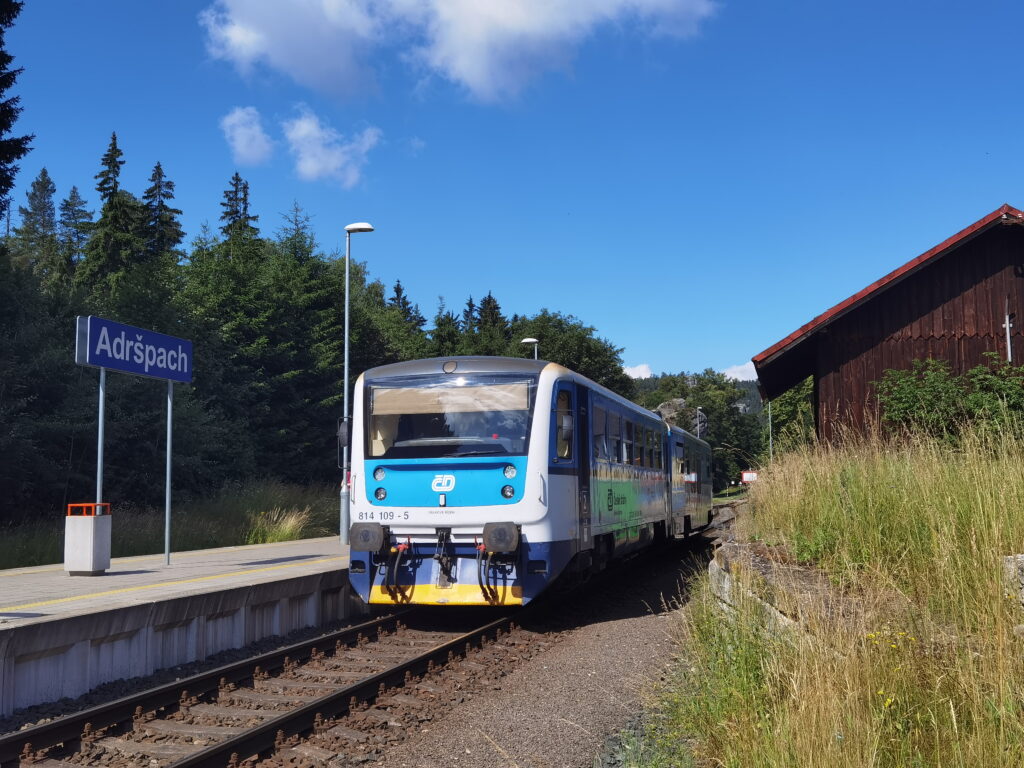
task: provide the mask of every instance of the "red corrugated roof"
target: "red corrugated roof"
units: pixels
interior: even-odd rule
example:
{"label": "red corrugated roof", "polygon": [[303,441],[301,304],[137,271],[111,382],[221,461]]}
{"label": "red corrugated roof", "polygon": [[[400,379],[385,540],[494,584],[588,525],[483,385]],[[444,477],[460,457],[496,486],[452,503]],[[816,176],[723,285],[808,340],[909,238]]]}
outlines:
{"label": "red corrugated roof", "polygon": [[761,365],[771,357],[791,346],[823,327],[847,311],[868,300],[875,294],[901,279],[962,242],[984,230],[1006,216],[1024,218],[1024,212],[1005,204],[999,208],[926,252],[908,262],[862,290],[826,311],[767,349],[752,358],[755,366]]}

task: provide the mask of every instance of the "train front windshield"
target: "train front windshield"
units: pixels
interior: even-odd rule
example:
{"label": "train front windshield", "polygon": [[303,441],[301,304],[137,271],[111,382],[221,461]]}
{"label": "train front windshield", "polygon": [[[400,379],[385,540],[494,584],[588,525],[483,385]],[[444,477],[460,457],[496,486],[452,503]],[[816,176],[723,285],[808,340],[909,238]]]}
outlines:
{"label": "train front windshield", "polygon": [[467,374],[463,376],[414,377],[377,383],[370,381],[367,386],[368,399],[366,445],[368,457],[391,459],[440,458],[498,455],[524,455],[527,451],[530,424],[536,389],[536,377]]}

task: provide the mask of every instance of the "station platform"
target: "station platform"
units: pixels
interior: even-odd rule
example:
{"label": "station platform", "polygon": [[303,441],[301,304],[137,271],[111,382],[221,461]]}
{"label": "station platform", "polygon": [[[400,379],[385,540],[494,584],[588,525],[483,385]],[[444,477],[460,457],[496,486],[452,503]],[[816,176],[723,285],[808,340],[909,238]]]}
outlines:
{"label": "station platform", "polygon": [[69,576],[62,564],[0,571],[0,717],[31,705],[80,695],[107,681],[148,675],[158,670],[195,661],[272,636],[342,619],[361,609],[353,599],[347,578],[348,556],[335,536],[298,541],[173,553],[167,566],[164,554],[113,559],[106,574],[95,576]]}

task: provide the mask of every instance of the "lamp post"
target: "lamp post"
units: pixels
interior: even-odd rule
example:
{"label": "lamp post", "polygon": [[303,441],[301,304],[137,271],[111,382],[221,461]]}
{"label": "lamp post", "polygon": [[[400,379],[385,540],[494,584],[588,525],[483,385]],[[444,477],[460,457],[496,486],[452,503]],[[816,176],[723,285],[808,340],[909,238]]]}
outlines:
{"label": "lamp post", "polygon": [[341,500],[340,521],[340,539],[342,546],[347,546],[349,542],[350,512],[350,468],[349,463],[351,436],[349,428],[350,417],[349,402],[349,347],[350,267],[350,242],[352,233],[371,232],[375,229],[367,222],[352,223],[345,227],[346,237],[344,311],[344,330],[343,421],[349,438],[343,447]]}
{"label": "lamp post", "polygon": [[696,415],[696,437],[699,438],[701,437],[701,426],[702,422],[705,417],[701,407],[695,407]]}
{"label": "lamp post", "polygon": [[537,360],[538,358],[538,345],[539,341],[535,338],[530,337],[522,339],[521,343],[526,344],[533,344],[534,359]]}

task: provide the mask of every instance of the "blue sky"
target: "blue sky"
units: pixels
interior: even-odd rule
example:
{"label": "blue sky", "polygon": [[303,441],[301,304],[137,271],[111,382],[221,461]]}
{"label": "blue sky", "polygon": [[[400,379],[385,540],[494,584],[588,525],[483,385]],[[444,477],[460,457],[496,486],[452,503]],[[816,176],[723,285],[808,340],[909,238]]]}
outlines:
{"label": "blue sky", "polygon": [[16,88],[25,109],[16,129],[37,135],[14,192],[15,204],[44,165],[64,197],[74,183],[95,209],[94,175],[113,130],[125,154],[123,185],[140,194],[157,160],[174,182],[189,239],[205,220],[216,226],[222,192],[236,169],[247,179],[263,233],[273,233],[295,200],[309,213],[324,251],[344,248],[343,225],[368,220],[378,231],[353,237],[353,255],[390,286],[397,277],[429,318],[442,295],[455,308],[492,290],[507,314],[552,309],[577,316],[621,347],[626,366],[656,371],[732,370],[819,313],[1002,204],[1024,205],[1024,101],[1015,94],[1023,57],[1024,4],[1008,0],[827,3],[798,0],[778,3],[695,0],[182,0],[169,2],[47,0],[27,4],[6,40],[23,71]]}

